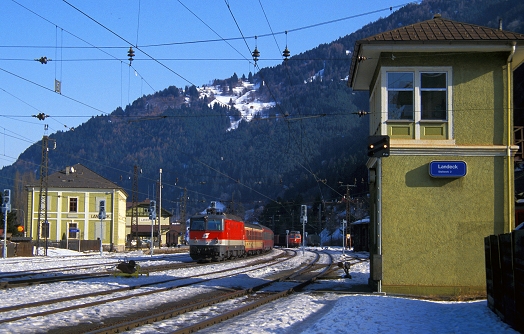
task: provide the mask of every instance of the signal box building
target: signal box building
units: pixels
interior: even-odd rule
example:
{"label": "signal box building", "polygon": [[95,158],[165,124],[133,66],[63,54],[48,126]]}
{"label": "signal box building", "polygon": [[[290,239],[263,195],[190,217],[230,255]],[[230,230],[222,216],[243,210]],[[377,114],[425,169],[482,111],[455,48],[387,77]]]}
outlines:
{"label": "signal box building", "polygon": [[[28,193],[28,205],[29,227],[28,236],[37,241],[43,242],[47,240],[51,242],[63,240],[98,240],[102,235],[102,245],[105,250],[123,251],[125,247],[126,227],[126,204],[127,194],[122,188],[80,164],[76,164],[49,175],[47,179],[47,221],[43,210],[40,212],[40,185],[32,185],[27,187]],[[105,200],[106,218],[102,220],[98,218],[100,200]]]}
{"label": "signal box building", "polygon": [[524,35],[445,19],[437,15],[433,19],[372,36],[356,42],[352,60],[348,85],[355,90],[369,91],[369,136],[389,136],[389,148],[375,148],[368,162],[371,201],[370,238],[370,282],[378,292],[433,296],[486,295],[486,283],[484,248],[484,236],[510,232],[514,227],[514,155],[517,149],[513,137],[512,100],[513,71],[524,61]]}
{"label": "signal box building", "polygon": [[[126,225],[126,236],[128,245],[131,245],[131,240],[144,239],[151,240],[151,233],[153,229],[154,246],[158,246],[159,230],[160,228],[160,241],[161,245],[166,244],[179,244],[178,239],[173,241],[173,235],[168,234],[171,228],[170,223],[171,213],[163,208],[161,217],[157,216],[152,227],[152,222],[149,215],[150,204],[151,200],[147,199],[145,201],[138,203],[134,207],[132,202],[127,202]],[[134,208],[137,216],[134,223],[132,221]],[[157,211],[160,209],[157,206]]]}

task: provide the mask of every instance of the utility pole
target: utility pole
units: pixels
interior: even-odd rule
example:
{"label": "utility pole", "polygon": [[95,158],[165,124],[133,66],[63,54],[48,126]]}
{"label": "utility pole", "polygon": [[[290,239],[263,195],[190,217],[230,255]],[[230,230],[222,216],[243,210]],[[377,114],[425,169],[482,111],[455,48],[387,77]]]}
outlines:
{"label": "utility pole", "polygon": [[[48,187],[48,151],[49,153],[48,144],[49,137],[45,134],[42,139],[42,153],[40,169],[40,184],[39,203],[37,229],[37,239],[36,254],[39,255],[40,234],[45,231],[45,240],[44,255],[47,256],[47,252],[48,248],[47,242],[49,231],[49,224],[47,218],[47,209]],[[48,126],[46,124],[44,127],[45,131],[47,131]],[[42,223],[45,228],[46,229],[42,229]]]}
{"label": "utility pole", "polygon": [[186,234],[187,230],[186,225],[186,217],[187,197],[187,188],[184,188],[182,202],[181,200],[182,205],[181,216],[181,226],[183,230],[184,236],[184,241],[186,241]]}
{"label": "utility pole", "polygon": [[159,174],[160,174],[159,179],[159,200],[158,217],[159,221],[158,222],[158,246],[160,249],[161,243],[161,231],[162,207],[162,170],[160,167]]}
{"label": "utility pole", "polygon": [[134,228],[134,239],[136,242],[136,249],[138,250],[139,246],[138,237],[138,166],[134,164],[134,169],[132,189],[132,197],[131,220],[131,233],[133,233],[133,226]]}

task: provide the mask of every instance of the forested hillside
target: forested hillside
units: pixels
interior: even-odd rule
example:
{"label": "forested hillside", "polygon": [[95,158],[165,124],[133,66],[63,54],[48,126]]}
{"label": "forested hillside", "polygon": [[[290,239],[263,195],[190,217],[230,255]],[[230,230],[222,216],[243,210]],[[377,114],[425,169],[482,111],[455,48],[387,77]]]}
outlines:
{"label": "forested hillside", "polygon": [[[170,87],[151,95],[140,97],[123,110],[119,108],[110,115],[94,117],[73,131],[50,134],[57,148],[49,153],[49,173],[55,172],[76,163],[80,163],[124,188],[131,199],[134,165],[139,168],[139,201],[155,197],[159,170],[162,169],[162,207],[168,210],[176,210],[181,202],[187,202],[187,213],[191,214],[206,207],[213,200],[221,200],[238,213],[265,205],[270,209],[258,209],[259,220],[266,223],[275,216],[287,216],[279,221],[291,220],[293,210],[303,204],[311,205],[315,216],[319,202],[336,202],[341,200],[346,189],[343,185],[358,183],[351,190],[352,194],[364,197],[367,190],[366,145],[368,126],[366,117],[358,117],[355,112],[368,109],[368,92],[351,92],[346,83],[354,43],[359,39],[398,27],[429,19],[437,12],[449,19],[498,28],[500,18],[504,29],[524,33],[524,4],[519,0],[428,0],[418,4],[410,4],[388,16],[364,27],[335,41],[320,45],[315,49],[294,56],[279,66],[261,69],[256,73],[232,73],[232,77],[214,81],[227,91],[244,79],[259,85],[257,99],[278,103],[267,114],[249,122],[241,122],[237,129],[228,131],[232,120],[241,114],[233,108],[216,104],[210,107],[211,96],[202,97],[196,87]],[[37,143],[26,150],[15,164],[0,171],[1,178],[12,180],[16,190],[29,183],[38,184],[42,144]]]}

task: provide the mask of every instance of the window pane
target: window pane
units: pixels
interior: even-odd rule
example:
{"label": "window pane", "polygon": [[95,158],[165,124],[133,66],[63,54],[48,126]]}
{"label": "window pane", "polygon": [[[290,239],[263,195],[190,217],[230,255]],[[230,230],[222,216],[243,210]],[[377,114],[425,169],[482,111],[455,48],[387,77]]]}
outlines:
{"label": "window pane", "polygon": [[77,212],[77,198],[70,198],[69,209],[70,212]]}
{"label": "window pane", "polygon": [[[77,232],[71,232],[69,231],[69,233],[68,238],[72,239],[77,238]],[[70,223],[69,226],[69,230],[74,229],[77,229],[77,224],[75,223]]]}
{"label": "window pane", "polygon": [[388,119],[406,119],[413,120],[413,91],[388,91]]}
{"label": "window pane", "polygon": [[388,89],[413,89],[414,74],[413,73],[405,72],[389,72],[388,75]]}
{"label": "window pane", "polygon": [[201,220],[192,220],[190,223],[190,230],[195,231],[204,231],[205,229],[205,221]]}
{"label": "window pane", "polygon": [[208,223],[208,230],[219,231],[223,230],[222,229],[222,221],[220,220],[209,220]]}
{"label": "window pane", "polygon": [[421,88],[446,88],[446,73],[421,73]]}
{"label": "window pane", "polygon": [[421,91],[421,118],[427,120],[446,120],[446,91]]}

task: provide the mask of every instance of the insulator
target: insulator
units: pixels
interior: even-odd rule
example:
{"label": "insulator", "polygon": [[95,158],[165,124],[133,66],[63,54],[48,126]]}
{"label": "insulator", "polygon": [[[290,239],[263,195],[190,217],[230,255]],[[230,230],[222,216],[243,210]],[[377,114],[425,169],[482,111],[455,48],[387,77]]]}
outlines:
{"label": "insulator", "polygon": [[127,54],[128,55],[128,59],[130,62],[130,64],[133,60],[133,58],[135,55],[134,51],[132,47],[130,47]]}
{"label": "insulator", "polygon": [[257,58],[260,57],[260,53],[257,48],[256,46],[253,52],[252,51],[252,56],[255,62],[259,59]]}
{"label": "insulator", "polygon": [[288,60],[288,59],[290,56],[290,52],[287,47],[286,45],[285,51],[284,49],[283,54],[284,60]]}
{"label": "insulator", "polygon": [[35,61],[37,61],[41,63],[42,64],[47,64],[49,60],[50,61],[52,60],[47,58],[47,57],[44,56],[38,59],[35,59]]}
{"label": "insulator", "polygon": [[49,115],[47,115],[44,113],[39,113],[36,115],[32,115],[32,117],[34,117],[40,120],[45,120],[46,117],[49,117]]}

